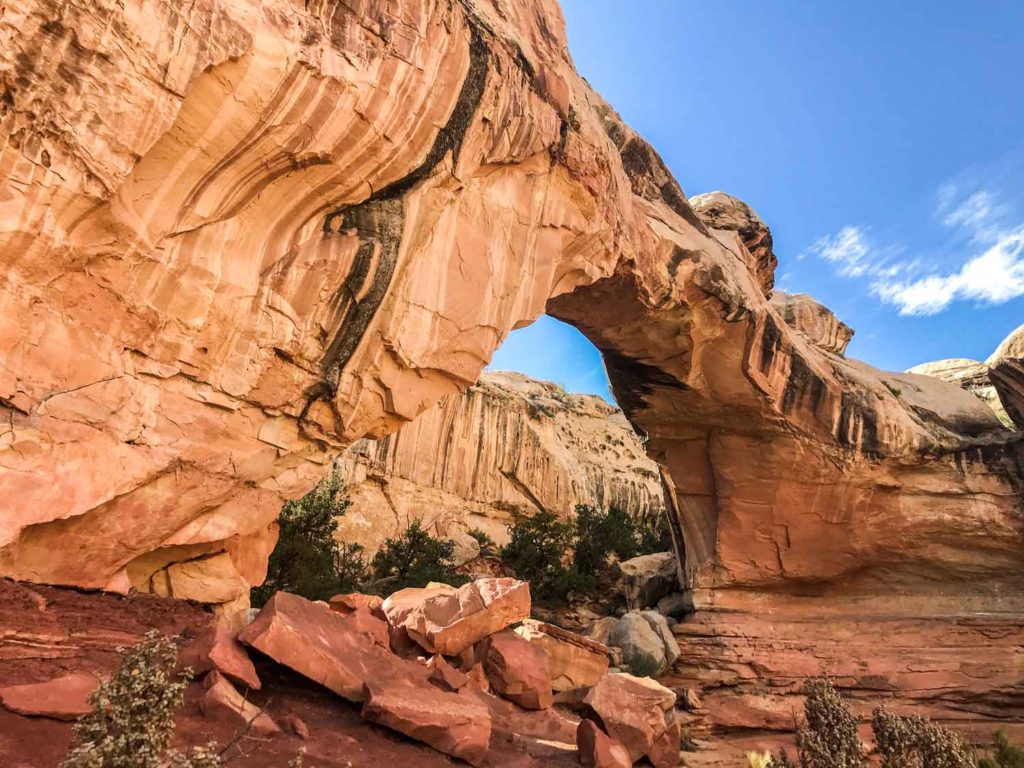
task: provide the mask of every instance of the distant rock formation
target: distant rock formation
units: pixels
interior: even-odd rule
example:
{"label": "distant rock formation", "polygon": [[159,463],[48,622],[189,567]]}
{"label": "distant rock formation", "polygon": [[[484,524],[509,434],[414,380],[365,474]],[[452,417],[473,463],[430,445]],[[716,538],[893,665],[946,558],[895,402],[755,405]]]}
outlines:
{"label": "distant rock formation", "polygon": [[597,396],[568,394],[558,386],[509,372],[487,372],[464,394],[450,396],[395,433],[378,440],[357,440],[336,462],[349,487],[353,505],[340,521],[339,534],[343,540],[360,543],[373,553],[385,537],[394,536],[415,519],[440,536],[463,538],[468,528],[479,528],[499,544],[507,542],[507,527],[518,513],[530,515],[545,509],[567,518],[579,503],[601,508],[616,506],[633,513],[664,514],[664,488],[657,464],[647,456],[641,442],[621,412]]}

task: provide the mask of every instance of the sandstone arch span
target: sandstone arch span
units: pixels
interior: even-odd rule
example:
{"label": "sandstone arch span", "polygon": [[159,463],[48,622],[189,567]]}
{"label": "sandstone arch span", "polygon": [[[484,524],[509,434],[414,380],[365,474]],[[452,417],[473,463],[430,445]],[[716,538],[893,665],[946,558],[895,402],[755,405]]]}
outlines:
{"label": "sandstone arch span", "polygon": [[582,329],[604,353],[617,396],[671,476],[687,550],[687,580],[704,607],[791,594],[863,599],[898,592],[903,614],[955,612],[965,605],[1016,617],[1021,584],[1021,441],[969,394],[923,377],[885,374],[841,357],[843,327],[824,310],[790,311],[768,301],[775,262],[768,230],[745,206],[719,194],[691,203],[657,156],[574,71],[554,0],[371,0],[293,4],[249,1],[78,5],[19,0],[1,22],[0,105],[3,291],[0,295],[1,490],[0,574],[25,579],[116,590],[141,589],[233,605],[261,578],[281,500],[310,488],[333,453],[358,436],[385,434],[474,380],[508,331],[547,310]]}

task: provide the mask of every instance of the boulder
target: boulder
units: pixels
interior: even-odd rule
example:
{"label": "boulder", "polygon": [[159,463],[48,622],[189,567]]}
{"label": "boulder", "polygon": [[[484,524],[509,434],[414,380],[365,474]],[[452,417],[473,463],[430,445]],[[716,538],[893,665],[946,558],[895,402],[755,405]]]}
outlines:
{"label": "boulder", "polygon": [[525,709],[546,709],[552,705],[552,684],[546,653],[538,646],[531,643],[510,629],[489,637],[485,645],[483,665],[492,689]]}
{"label": "boulder", "polygon": [[362,714],[367,720],[383,725],[424,743],[444,753],[478,766],[485,761],[491,734],[491,717],[487,707],[474,698],[444,692],[432,685],[404,677],[395,677],[387,680],[376,679],[366,683]]}
{"label": "boulder", "polygon": [[432,585],[421,589],[413,588],[401,590],[388,597],[384,602],[382,608],[390,625],[403,630],[417,643],[430,653],[439,653],[446,656],[456,656],[475,643],[509,626],[529,617],[531,604],[529,586],[526,582],[508,578],[484,578],[468,583],[457,589],[444,585]]}
{"label": "boulder", "polygon": [[[256,649],[275,660],[351,701],[361,702],[365,696],[364,685],[367,680],[393,673],[397,665],[407,664],[410,669],[420,668],[425,679],[426,670],[413,662],[405,662],[380,645],[381,632],[387,633],[383,622],[372,617],[364,617],[353,621],[351,616],[342,616],[324,606],[285,592],[278,592],[268,602],[255,620],[239,634],[239,641]],[[375,620],[381,625],[375,632],[370,628]]]}
{"label": "boulder", "polygon": [[676,620],[680,620],[693,611],[693,604],[692,599],[680,592],[674,592],[658,600],[656,605],[658,612],[665,616]]}
{"label": "boulder", "polygon": [[6,709],[22,715],[46,717],[61,720],[74,720],[92,710],[88,699],[98,686],[98,680],[92,674],[68,674],[43,682],[0,687],[0,701]]}
{"label": "boulder", "polygon": [[446,690],[457,691],[469,683],[469,678],[467,674],[461,671],[448,662],[443,656],[437,655],[428,660],[427,666],[430,671],[429,679]]}
{"label": "boulder", "polygon": [[383,598],[376,595],[370,595],[359,593],[345,593],[336,595],[330,598],[328,604],[331,610],[344,614],[349,614],[360,608],[364,608],[373,614],[379,612],[383,603]]}
{"label": "boulder", "polygon": [[515,631],[523,638],[543,651],[546,657],[551,678],[551,686],[554,691],[564,691],[591,686],[607,673],[609,667],[608,650],[607,646],[553,625],[527,618]]}
{"label": "boulder", "polygon": [[237,640],[235,633],[222,626],[209,626],[201,631],[196,637],[179,651],[178,664],[180,668],[190,668],[196,677],[212,670],[216,670],[232,680],[253,689],[259,689],[261,685],[255,669],[245,650]]}
{"label": "boulder", "polygon": [[308,739],[310,735],[310,731],[306,722],[296,714],[288,714],[282,720],[282,725],[287,731],[295,736],[304,740]]}
{"label": "boulder", "polygon": [[583,633],[584,637],[601,644],[608,645],[611,632],[618,625],[618,619],[614,617],[603,617],[592,622]]}
{"label": "boulder", "polygon": [[210,719],[216,719],[230,723],[237,728],[246,728],[256,736],[272,736],[281,730],[271,717],[258,706],[248,700],[239,693],[225,676],[214,669],[204,679],[205,692],[200,702],[200,707],[204,715]]}
{"label": "boulder", "polygon": [[608,735],[622,743],[629,753],[631,762],[635,762],[649,753],[668,728],[665,715],[673,710],[676,697],[671,690],[648,678],[640,678],[625,674],[610,674],[602,678],[588,693],[583,701]]}
{"label": "boulder", "polygon": [[661,614],[655,611],[643,611],[639,614],[649,625],[662,642],[665,653],[666,668],[671,667],[680,655],[680,650],[667,619]]}
{"label": "boulder", "polygon": [[680,763],[680,746],[681,728],[673,710],[665,713],[665,729],[661,735],[657,737],[652,747],[646,755],[653,768],[676,768]]}
{"label": "boulder", "polygon": [[642,676],[657,676],[667,668],[668,662],[664,642],[646,619],[637,612],[629,612],[621,618],[609,635],[609,644],[619,648],[622,653],[624,663],[636,674]]}
{"label": "boulder", "polygon": [[580,763],[585,766],[592,766],[596,768],[630,768],[633,764],[628,751],[621,743],[607,735],[592,719],[582,719],[577,729],[576,740]]}
{"label": "boulder", "polygon": [[625,598],[629,610],[642,609],[654,606],[663,597],[680,589],[676,568],[676,559],[672,552],[645,555],[619,562],[620,577],[618,588]]}

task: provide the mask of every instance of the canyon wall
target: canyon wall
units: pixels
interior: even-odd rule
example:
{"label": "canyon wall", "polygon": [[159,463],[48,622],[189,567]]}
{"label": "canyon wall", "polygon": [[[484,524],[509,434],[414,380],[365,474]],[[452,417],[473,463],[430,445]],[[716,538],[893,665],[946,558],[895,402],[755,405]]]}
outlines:
{"label": "canyon wall", "polygon": [[[880,603],[918,623],[917,653],[953,643],[962,676],[978,662],[1019,671],[1017,652],[945,633],[965,617],[984,615],[1012,634],[1024,615],[1024,550],[1021,546],[1024,450],[1021,433],[1003,427],[987,405],[955,385],[922,375],[885,373],[842,356],[841,328],[769,303],[776,261],[770,231],[749,207],[721,193],[689,200],[657,154],[575,73],[555,0],[367,0],[297,4],[257,0],[65,4],[48,0],[13,0],[0,18],[0,405],[1,574],[20,579],[124,591],[138,589],[243,608],[248,585],[262,581],[282,500],[305,493],[348,443],[393,432],[442,399],[472,385],[507,333],[548,312],[578,327],[602,352],[617,401],[663,472],[698,618],[760,629],[750,670],[770,670],[774,643],[761,607],[801,605],[796,645],[805,660],[821,642],[849,643],[834,608],[856,624]],[[890,672],[891,648],[881,639],[861,672],[895,696],[914,683]],[[1013,368],[999,392],[1015,403]],[[1020,696],[1020,674],[1006,696]]]}
{"label": "canyon wall", "polygon": [[397,535],[414,519],[439,536],[464,538],[467,529],[478,528],[500,545],[508,542],[508,528],[518,515],[531,515],[543,509],[569,518],[579,503],[601,508],[618,507],[640,516],[664,514],[664,488],[658,467],[645,453],[642,444],[620,411],[596,396],[567,393],[558,386],[509,372],[487,372],[463,394],[449,396],[394,434],[376,440],[362,439],[352,444],[336,461],[341,476],[348,482],[352,506],[339,522],[339,539],[364,545],[372,556],[384,538]]}

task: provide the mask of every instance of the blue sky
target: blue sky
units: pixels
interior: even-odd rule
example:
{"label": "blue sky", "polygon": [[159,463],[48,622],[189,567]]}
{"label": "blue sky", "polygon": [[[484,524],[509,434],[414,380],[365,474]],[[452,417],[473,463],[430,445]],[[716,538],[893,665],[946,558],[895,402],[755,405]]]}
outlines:
{"label": "blue sky", "polygon": [[[576,69],[658,150],[689,195],[720,189],[749,202],[772,228],[778,257],[777,287],[814,295],[858,332],[847,353],[892,371],[943,357],[985,358],[1024,318],[1024,1],[984,0],[974,3],[933,0],[833,2],[746,0],[632,0],[562,0]],[[598,354],[575,330],[546,318],[511,335],[491,365],[557,381],[570,390],[609,396]]]}

